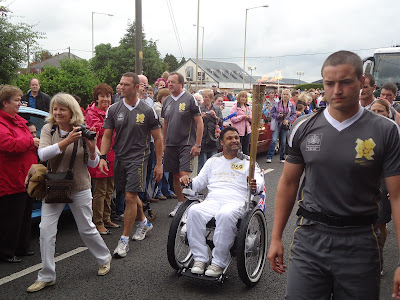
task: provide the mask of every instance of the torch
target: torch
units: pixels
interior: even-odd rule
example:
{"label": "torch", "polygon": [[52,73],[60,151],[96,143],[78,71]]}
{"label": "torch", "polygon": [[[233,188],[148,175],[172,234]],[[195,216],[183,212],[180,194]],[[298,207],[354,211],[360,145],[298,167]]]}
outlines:
{"label": "torch", "polygon": [[[257,145],[258,141],[260,124],[262,112],[263,102],[265,95],[265,91],[266,85],[254,84],[252,94],[253,95],[252,104],[252,113],[251,136],[250,156],[249,177],[249,181],[254,179],[255,167],[257,155]],[[251,193],[251,189],[249,189],[248,201],[247,206],[250,202]]]}

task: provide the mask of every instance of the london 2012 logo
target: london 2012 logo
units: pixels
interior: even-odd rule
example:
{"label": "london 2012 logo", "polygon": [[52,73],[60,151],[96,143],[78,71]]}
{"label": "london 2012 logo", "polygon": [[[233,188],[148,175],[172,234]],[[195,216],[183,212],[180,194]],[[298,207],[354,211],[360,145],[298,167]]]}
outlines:
{"label": "london 2012 logo", "polygon": [[322,142],[322,138],[323,134],[321,133],[319,134],[310,134],[307,136],[306,145],[306,151],[320,151],[321,144]]}
{"label": "london 2012 logo", "polygon": [[374,158],[372,156],[375,154],[373,149],[375,148],[376,144],[372,138],[370,138],[364,141],[358,138],[356,141],[357,147],[356,145],[355,149],[357,153],[355,157],[359,159],[364,157],[368,160],[374,160]]}

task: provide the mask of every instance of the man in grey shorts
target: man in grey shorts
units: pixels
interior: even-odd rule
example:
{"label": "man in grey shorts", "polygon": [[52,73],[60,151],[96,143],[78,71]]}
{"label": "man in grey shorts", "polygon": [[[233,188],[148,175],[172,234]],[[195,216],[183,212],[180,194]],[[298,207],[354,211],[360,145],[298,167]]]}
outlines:
{"label": "man in grey shorts", "polygon": [[155,111],[137,97],[139,86],[139,78],[135,73],[129,72],[123,75],[120,81],[122,100],[109,107],[103,126],[105,130],[101,146],[101,159],[99,165],[99,170],[105,174],[108,170],[106,155],[110,148],[114,132],[115,130],[115,140],[113,148],[115,155],[114,178],[116,190],[125,192],[126,206],[124,216],[124,224],[123,233],[114,252],[114,257],[121,258],[125,257],[129,249],[129,237],[136,218],[138,219],[138,223],[136,232],[131,238],[135,240],[143,240],[147,232],[152,229],[152,225],[146,218],[143,211],[142,203],[138,196],[138,192],[144,192],[146,179],[147,164],[150,153],[150,134],[154,138],[156,157],[157,162],[153,174],[158,182],[161,178],[163,173],[162,166],[162,138],[160,125]]}
{"label": "man in grey shorts", "polygon": [[165,139],[164,166],[164,170],[173,174],[174,189],[178,199],[178,203],[170,215],[172,218],[174,216],[181,203],[185,202],[179,179],[185,175],[189,175],[192,170],[191,162],[193,157],[199,155],[201,150],[201,144],[203,133],[203,122],[198,104],[194,97],[183,90],[184,80],[183,76],[179,73],[173,72],[168,76],[168,87],[172,94],[164,100],[161,115],[164,119],[163,134]]}
{"label": "man in grey shorts", "polygon": [[[288,137],[288,154],[282,175],[277,188],[272,238],[268,256],[272,269],[279,274],[285,272],[286,267],[283,262],[283,254],[282,233],[293,208],[303,170],[305,174],[299,193],[299,205],[297,225],[290,250],[286,295],[286,299],[375,299],[379,299],[381,260],[380,236],[376,224],[376,215],[378,211],[379,181],[384,178],[391,197],[393,216],[399,242],[400,228],[400,138],[398,126],[393,122],[361,107],[359,103],[359,92],[364,83],[363,64],[359,56],[349,51],[339,51],[329,56],[324,63],[321,70],[325,92],[325,96],[329,103],[328,108],[298,119],[294,124]],[[394,278],[394,294],[399,298],[400,268],[397,268]]]}

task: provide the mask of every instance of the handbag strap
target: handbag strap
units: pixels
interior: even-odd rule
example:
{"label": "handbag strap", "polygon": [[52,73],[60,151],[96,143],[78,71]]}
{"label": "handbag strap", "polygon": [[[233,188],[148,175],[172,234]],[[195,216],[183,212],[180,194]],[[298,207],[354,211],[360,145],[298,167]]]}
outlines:
{"label": "handbag strap", "polygon": [[78,145],[78,141],[75,141],[74,144],[73,152],[72,153],[69,166],[68,171],[68,172],[72,172],[77,152]]}

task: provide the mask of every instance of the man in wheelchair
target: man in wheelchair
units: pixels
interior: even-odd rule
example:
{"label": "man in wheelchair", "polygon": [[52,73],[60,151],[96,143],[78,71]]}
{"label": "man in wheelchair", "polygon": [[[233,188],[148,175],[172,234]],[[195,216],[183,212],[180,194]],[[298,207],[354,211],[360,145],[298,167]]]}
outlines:
{"label": "man in wheelchair", "polygon": [[[186,175],[181,177],[180,182],[186,186],[192,181],[192,190],[198,192],[208,187],[208,196],[204,201],[189,208],[187,219],[187,230],[189,245],[193,255],[194,263],[191,272],[195,274],[204,274],[213,277],[219,277],[230,261],[230,249],[233,245],[237,232],[237,221],[244,213],[249,186],[254,194],[263,190],[264,182],[260,169],[256,163],[254,178],[248,185],[249,161],[249,156],[244,155],[240,150],[241,146],[240,139],[237,129],[233,127],[226,127],[221,131],[220,140],[223,151],[208,159],[198,176],[192,180]],[[205,272],[206,266],[209,262],[208,248],[206,242],[206,225],[214,216],[216,223],[213,240],[214,246],[211,263]]]}

